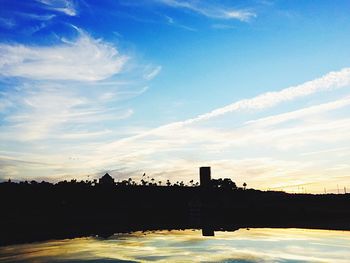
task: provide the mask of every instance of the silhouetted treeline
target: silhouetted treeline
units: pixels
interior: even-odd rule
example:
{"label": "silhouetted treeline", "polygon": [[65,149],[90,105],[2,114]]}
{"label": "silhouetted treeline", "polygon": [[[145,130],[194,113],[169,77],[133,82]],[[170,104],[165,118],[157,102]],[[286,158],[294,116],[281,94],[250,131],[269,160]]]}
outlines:
{"label": "silhouetted treeline", "polygon": [[0,245],[17,242],[53,238],[73,237],[79,235],[86,235],[110,233],[150,229],[177,229],[210,227],[214,229],[230,229],[240,227],[297,227],[339,229],[350,229],[350,194],[334,195],[289,194],[284,192],[260,191],[251,189],[237,188],[236,184],[229,179],[211,180],[210,184],[204,187],[192,182],[187,185],[180,182],[174,184],[166,182],[162,184],[153,180],[141,179],[147,182],[138,184],[131,180],[115,183],[106,175],[104,180],[96,181],[65,181],[54,184],[43,182],[39,183],[34,181],[17,183],[9,182],[0,183],[0,197],[2,201],[0,224]]}

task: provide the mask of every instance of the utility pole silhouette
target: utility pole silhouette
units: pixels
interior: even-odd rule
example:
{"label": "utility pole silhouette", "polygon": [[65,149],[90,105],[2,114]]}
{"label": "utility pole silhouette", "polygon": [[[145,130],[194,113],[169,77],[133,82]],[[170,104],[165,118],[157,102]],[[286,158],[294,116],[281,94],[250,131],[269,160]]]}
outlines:
{"label": "utility pole silhouette", "polygon": [[326,188],[324,188],[324,194],[328,193],[326,192]]}
{"label": "utility pole silhouette", "polygon": [[346,194],[346,187],[344,187],[344,194]]}
{"label": "utility pole silhouette", "polygon": [[337,192],[339,195],[339,185],[337,183]]}

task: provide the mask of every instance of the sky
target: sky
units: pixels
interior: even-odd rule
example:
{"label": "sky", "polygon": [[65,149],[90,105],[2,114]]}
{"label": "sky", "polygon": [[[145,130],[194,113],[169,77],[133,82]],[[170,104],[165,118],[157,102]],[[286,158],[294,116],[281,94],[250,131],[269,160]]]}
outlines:
{"label": "sky", "polygon": [[119,181],[131,177],[139,181],[143,173],[157,180],[185,181],[198,180],[198,167],[211,165],[213,178],[230,178],[240,186],[245,181],[251,188],[292,192],[325,193],[350,191],[350,28],[350,1],[290,1],[256,0],[249,1],[179,0],[32,0],[24,1],[0,0],[0,180],[45,180],[53,182],[66,179],[91,180],[108,172]]}

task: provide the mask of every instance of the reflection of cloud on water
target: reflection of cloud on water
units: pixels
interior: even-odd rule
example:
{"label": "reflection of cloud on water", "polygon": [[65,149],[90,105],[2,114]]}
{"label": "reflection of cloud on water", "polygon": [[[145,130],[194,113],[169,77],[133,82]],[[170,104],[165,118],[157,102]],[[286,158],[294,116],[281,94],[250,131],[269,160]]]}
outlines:
{"label": "reflection of cloud on water", "polygon": [[347,262],[350,257],[350,232],[336,231],[293,229],[254,229],[248,230],[242,229],[234,232],[216,232],[216,237],[202,237],[200,230],[172,231],[161,231],[145,233],[139,232],[131,234],[117,234],[106,240],[95,238],[79,238],[70,240],[50,241],[38,243],[11,246],[0,248],[0,261],[5,262],[68,262],[112,262],[148,262],[152,261],[163,262],[245,262]]}

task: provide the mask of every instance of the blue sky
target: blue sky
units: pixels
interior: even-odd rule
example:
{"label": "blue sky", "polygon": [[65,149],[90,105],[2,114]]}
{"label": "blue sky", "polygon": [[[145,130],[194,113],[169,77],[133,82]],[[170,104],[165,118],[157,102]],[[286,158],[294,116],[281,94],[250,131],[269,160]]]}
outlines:
{"label": "blue sky", "polygon": [[120,0],[92,1],[44,0],[22,1],[0,0],[0,177],[25,180],[42,179],[53,181],[73,178],[84,179],[98,177],[107,170],[118,179],[133,177],[138,179],[143,172],[161,180],[167,179],[188,181],[197,178],[197,167],[211,164],[214,176],[231,178],[239,184],[246,181],[250,186],[261,189],[282,189],[288,191],[333,192],[350,186],[349,144],[350,32],[349,1],[246,1],[146,0],[142,1]]}

